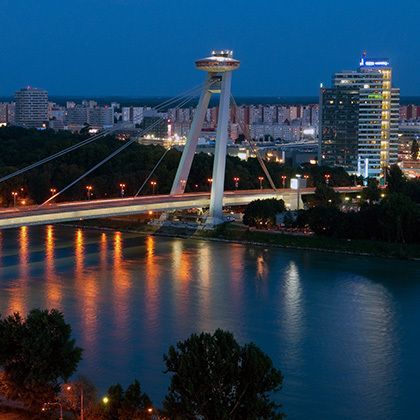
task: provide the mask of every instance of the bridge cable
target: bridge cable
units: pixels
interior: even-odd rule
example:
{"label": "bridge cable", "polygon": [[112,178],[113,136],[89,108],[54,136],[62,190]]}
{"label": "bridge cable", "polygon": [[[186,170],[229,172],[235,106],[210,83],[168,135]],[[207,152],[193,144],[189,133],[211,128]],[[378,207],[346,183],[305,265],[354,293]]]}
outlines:
{"label": "bridge cable", "polygon": [[[134,196],[134,198],[138,196],[154,173],[166,155],[171,149],[172,151],[172,147],[169,147],[163,154],[150,173]],[[209,83],[209,87],[218,82],[216,81]]]}
{"label": "bridge cable", "polygon": [[[125,123],[127,124],[122,124],[103,131],[80,142],[67,148],[60,151],[54,154],[44,158],[39,161],[29,165],[14,172],[0,178],[0,183],[1,183],[14,177],[24,173],[41,165],[64,155],[93,142],[102,138],[114,132],[122,129],[131,123]],[[166,107],[179,100],[197,90],[202,88],[205,84],[201,84],[175,97],[170,100],[167,100],[155,107],[154,109],[158,111]]]}
{"label": "bridge cable", "polygon": [[[134,142],[137,141],[137,137],[133,137],[132,139],[126,141],[124,144],[101,161],[95,165],[68,185],[38,206],[38,208],[43,206],[51,201],[73,186],[81,180],[91,173],[125,149],[129,146]],[[148,132],[154,128],[162,122],[165,118],[161,117],[161,118],[142,131],[141,134],[142,135]],[[188,98],[178,105],[176,109],[178,109],[183,106],[192,99],[190,95]]]}
{"label": "bridge cable", "polygon": [[268,180],[272,189],[277,193],[277,188],[269,172],[267,167],[258,150],[256,146],[254,145],[248,128],[242,119],[239,112],[239,108],[233,96],[231,96],[231,102],[235,109],[235,113],[238,117],[239,124],[251,150],[255,153],[256,157]]}
{"label": "bridge cable", "polygon": [[170,147],[166,149],[166,150],[160,158],[159,160],[154,167],[143,183],[134,196],[134,198],[138,197],[138,196],[147,183],[166,155],[171,149],[172,151],[172,147]]}

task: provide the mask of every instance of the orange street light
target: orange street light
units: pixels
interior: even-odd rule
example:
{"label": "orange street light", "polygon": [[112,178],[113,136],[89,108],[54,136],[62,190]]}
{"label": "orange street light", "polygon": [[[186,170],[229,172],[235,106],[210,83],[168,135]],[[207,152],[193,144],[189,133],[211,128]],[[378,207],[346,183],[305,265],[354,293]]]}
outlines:
{"label": "orange street light", "polygon": [[93,187],[91,185],[87,185],[86,188],[87,192],[87,196],[88,200],[90,200],[92,193]]}
{"label": "orange street light", "polygon": [[120,186],[121,198],[124,198],[126,184],[124,183],[120,183],[119,186]]}
{"label": "orange street light", "polygon": [[325,174],[324,177],[327,185],[328,185],[330,180],[331,176],[330,174]]}
{"label": "orange street light", "polygon": [[263,189],[263,183],[264,177],[260,176],[259,175],[258,179],[260,183],[260,189]]}
{"label": "orange street light", "polygon": [[286,175],[282,175],[281,177],[282,181],[282,185],[284,189],[285,187],[287,177]]}
{"label": "orange street light", "polygon": [[235,184],[235,189],[238,189],[240,178],[238,177],[233,177],[233,180]]}
{"label": "orange street light", "polygon": [[150,183],[152,187],[152,194],[154,195],[156,190],[157,182],[155,181],[151,181]]}
{"label": "orange street light", "polygon": [[14,207],[16,207],[16,204],[18,193],[14,191],[11,193],[13,197]]}

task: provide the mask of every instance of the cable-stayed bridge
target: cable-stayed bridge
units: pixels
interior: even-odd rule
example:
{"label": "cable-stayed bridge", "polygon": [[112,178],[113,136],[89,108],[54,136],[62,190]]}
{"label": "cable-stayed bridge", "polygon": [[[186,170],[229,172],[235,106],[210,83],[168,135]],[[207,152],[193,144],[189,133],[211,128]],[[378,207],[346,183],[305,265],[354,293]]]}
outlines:
{"label": "cable-stayed bridge", "polygon": [[[36,225],[105,217],[131,215],[149,212],[161,212],[192,208],[208,208],[207,226],[213,226],[224,222],[223,206],[232,206],[245,205],[258,198],[282,198],[290,209],[302,208],[301,195],[313,193],[313,189],[303,189],[298,192],[286,189],[278,190],[250,135],[249,128],[240,117],[236,104],[231,94],[231,80],[232,72],[239,68],[240,62],[233,57],[232,51],[213,51],[211,56],[195,61],[196,68],[206,72],[206,77],[203,83],[155,107],[157,111],[173,106],[180,109],[200,94],[198,103],[170,194],[166,195],[140,196],[141,192],[163,160],[170,149],[166,150],[157,162],[138,190],[134,197],[122,199],[92,200],[79,202],[57,203],[55,199],[128,147],[137,140],[137,136],[125,141],[120,147],[63,188],[39,206],[22,207],[0,211],[0,229],[31,225]],[[235,112],[249,148],[255,153],[266,179],[271,187],[271,190],[224,191],[226,158],[228,135],[228,123],[231,110]],[[206,113],[211,97],[214,93],[219,94],[219,108],[217,124],[215,153],[211,188],[211,192],[184,193]],[[22,174],[75,150],[97,141],[125,127],[119,125],[111,129],[104,131],[56,153],[0,178],[0,183]],[[161,117],[138,135],[144,135],[163,122]]]}

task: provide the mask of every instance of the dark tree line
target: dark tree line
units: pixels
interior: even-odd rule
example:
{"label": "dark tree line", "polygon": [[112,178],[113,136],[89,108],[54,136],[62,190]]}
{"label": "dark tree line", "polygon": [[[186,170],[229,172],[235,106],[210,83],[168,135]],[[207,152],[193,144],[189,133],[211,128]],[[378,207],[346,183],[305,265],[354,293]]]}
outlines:
{"label": "dark tree line", "polygon": [[341,211],[338,207],[341,201],[339,195],[331,188],[322,185],[317,188],[312,202],[313,206],[306,211],[301,211],[295,225],[302,227],[308,225],[316,234],[348,239],[371,239],[391,242],[410,243],[420,243],[420,237],[418,233],[420,229],[420,181],[415,179],[409,180],[402,173],[397,165],[390,167],[387,174],[388,184],[386,190],[379,190],[376,180],[370,180],[362,195],[365,202],[361,206],[359,211]]}
{"label": "dark tree line", "polygon": [[[13,204],[12,191],[19,191],[19,198],[26,197],[37,203],[41,203],[51,195],[50,189],[60,190],[121,146],[121,142],[112,136],[108,136],[17,177],[0,184],[0,199],[5,206]],[[164,147],[134,143],[129,147],[63,194],[58,200],[79,200],[87,197],[86,186],[93,185],[93,198],[114,197],[120,196],[120,183],[126,184],[126,195],[133,195],[143,183],[165,151]],[[16,127],[0,128],[0,177],[38,161],[77,143],[88,137],[85,135],[66,132],[28,130]],[[307,164],[299,169],[273,162],[267,162],[268,169],[277,187],[282,187],[282,176],[287,176],[286,187],[296,173],[309,175],[308,184],[312,186],[323,182],[325,173],[331,174],[330,185],[352,185],[356,181],[341,168],[330,168]],[[233,190],[235,186],[234,177],[239,177],[238,189],[252,189],[261,187],[258,178],[264,175],[257,159],[242,160],[228,155],[226,165],[225,188]],[[210,184],[208,180],[212,177],[213,156],[200,152],[195,157],[186,188],[187,191],[208,191]],[[151,179],[157,182],[156,193],[169,193],[180,158],[181,153],[174,149],[167,154]],[[145,187],[143,194],[149,194],[153,191],[149,182]],[[266,178],[263,184],[265,188],[270,187]]]}

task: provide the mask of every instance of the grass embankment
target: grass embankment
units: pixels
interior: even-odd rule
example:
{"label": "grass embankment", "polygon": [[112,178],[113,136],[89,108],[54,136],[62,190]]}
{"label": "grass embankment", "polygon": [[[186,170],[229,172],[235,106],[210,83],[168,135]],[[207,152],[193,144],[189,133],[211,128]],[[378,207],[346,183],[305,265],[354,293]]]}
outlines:
{"label": "grass embankment", "polygon": [[189,237],[203,239],[221,240],[266,245],[271,245],[280,247],[313,250],[337,253],[342,253],[404,259],[420,259],[420,245],[414,244],[404,244],[365,240],[348,240],[317,236],[300,236],[260,230],[250,230],[244,225],[237,223],[229,223],[221,226],[214,230],[198,230],[194,232],[183,229],[160,229],[156,226],[148,225],[145,221],[134,218],[118,218],[114,219],[86,220],[76,225],[94,228],[101,228],[156,235],[167,236]]}
{"label": "grass embankment", "polygon": [[333,238],[316,236],[298,236],[266,231],[250,230],[243,226],[238,224],[226,224],[213,231],[209,231],[201,232],[197,235],[201,237],[208,237],[240,242],[247,242],[273,245],[281,247],[305,249],[341,253],[346,253],[384,257],[411,259],[420,259],[420,245],[390,243],[379,241],[337,239]]}

